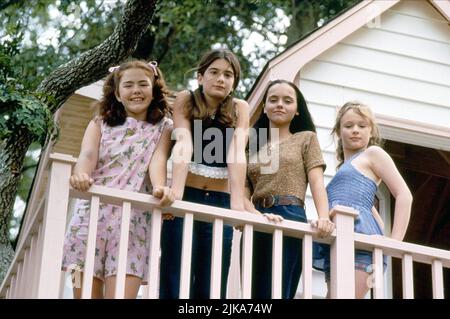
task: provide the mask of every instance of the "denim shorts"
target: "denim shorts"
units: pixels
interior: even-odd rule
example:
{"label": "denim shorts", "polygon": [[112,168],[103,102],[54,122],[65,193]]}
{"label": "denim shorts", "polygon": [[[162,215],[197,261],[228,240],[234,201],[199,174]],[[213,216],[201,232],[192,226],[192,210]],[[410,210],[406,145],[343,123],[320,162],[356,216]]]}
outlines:
{"label": "denim shorts", "polygon": [[[330,246],[326,244],[322,244],[314,242],[313,245],[313,268],[317,270],[325,272],[325,278],[326,282],[330,282]],[[373,268],[374,266],[373,261],[372,252],[363,250],[355,250],[355,270],[360,270],[370,274],[373,273]],[[386,271],[387,265],[387,256],[383,255],[383,265],[384,263],[383,271]]]}

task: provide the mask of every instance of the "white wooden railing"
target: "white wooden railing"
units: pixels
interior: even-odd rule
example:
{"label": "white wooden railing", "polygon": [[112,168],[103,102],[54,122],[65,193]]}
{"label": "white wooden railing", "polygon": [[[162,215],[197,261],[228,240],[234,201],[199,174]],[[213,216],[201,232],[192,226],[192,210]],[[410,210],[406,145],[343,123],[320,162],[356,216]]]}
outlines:
{"label": "white wooden railing", "polygon": [[[336,207],[332,215],[337,229],[328,239],[318,239],[316,230],[308,224],[284,220],[278,224],[269,223],[263,216],[177,200],[170,208],[171,213],[184,219],[181,269],[180,298],[189,298],[190,263],[192,247],[192,235],[194,219],[213,223],[212,265],[210,298],[220,298],[221,272],[227,270],[221,269],[223,225],[243,226],[242,245],[241,275],[229,279],[242,282],[229,286],[238,287],[239,291],[230,295],[251,299],[252,245],[254,230],[273,233],[272,284],[272,298],[281,298],[282,239],[284,235],[303,238],[303,263],[302,298],[312,298],[312,240],[331,244],[331,298],[355,298],[354,249],[358,248],[373,251],[375,269],[383,269],[383,254],[403,259],[403,298],[413,298],[413,261],[432,265],[433,298],[444,298],[443,275],[443,268],[450,268],[450,251],[397,241],[379,236],[369,236],[353,232],[354,219],[358,212],[346,207]],[[61,298],[64,284],[64,274],[61,270],[64,237],[66,226],[69,198],[82,198],[91,200],[91,215],[89,226],[85,267],[82,286],[82,298],[91,298],[98,209],[100,202],[122,206],[122,216],[115,298],[124,298],[126,258],[131,207],[152,211],[148,282],[144,290],[143,298],[158,298],[159,258],[162,210],[156,206],[157,201],[153,196],[103,187],[94,185],[86,193],[78,192],[70,188],[69,181],[73,165],[76,161],[73,157],[61,154],[50,154],[47,189],[44,197],[39,200],[33,199],[33,209],[27,214],[17,247],[15,257],[0,288],[0,298]],[[384,298],[383,276],[374,276],[374,298]],[[375,274],[384,273],[375,270]]]}

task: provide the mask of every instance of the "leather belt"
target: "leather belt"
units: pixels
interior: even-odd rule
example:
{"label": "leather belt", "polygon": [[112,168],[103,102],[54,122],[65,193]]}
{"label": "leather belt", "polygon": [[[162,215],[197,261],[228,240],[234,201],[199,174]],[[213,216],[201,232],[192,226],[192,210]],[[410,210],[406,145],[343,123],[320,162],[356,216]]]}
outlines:
{"label": "leather belt", "polygon": [[252,198],[252,202],[256,205],[258,205],[264,208],[269,208],[273,206],[280,205],[295,205],[304,208],[304,201],[294,196],[276,195],[269,195],[265,196],[256,198]]}

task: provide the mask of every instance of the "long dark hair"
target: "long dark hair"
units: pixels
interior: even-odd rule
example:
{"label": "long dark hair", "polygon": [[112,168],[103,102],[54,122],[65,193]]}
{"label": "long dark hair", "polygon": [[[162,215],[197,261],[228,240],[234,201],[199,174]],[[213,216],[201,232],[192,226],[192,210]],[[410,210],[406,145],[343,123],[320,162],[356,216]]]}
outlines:
{"label": "long dark hair", "polygon": [[[289,81],[279,79],[270,82],[265,90],[262,101],[259,108],[263,108],[266,101],[269,89],[276,84],[286,84],[292,87],[296,93],[297,105],[297,111],[298,115],[295,115],[290,124],[289,131],[293,134],[304,131],[308,131],[317,132],[311,115],[307,106],[306,100],[301,92],[295,84]],[[257,131],[257,136],[252,136],[252,138],[256,138],[257,144],[256,152],[257,151],[266,144],[269,137],[270,129],[270,120],[263,111],[253,127]]]}
{"label": "long dark hair", "polygon": [[148,108],[146,121],[152,124],[158,123],[165,115],[170,114],[169,106],[166,97],[169,92],[165,83],[163,75],[160,69],[155,66],[158,73],[156,77],[152,68],[146,61],[136,60],[123,63],[106,77],[103,87],[103,97],[93,105],[99,107],[99,113],[103,120],[110,126],[115,126],[123,124],[126,119],[126,110],[122,103],[117,100],[116,95],[118,93],[120,80],[124,71],[135,68],[141,69],[152,79],[153,91],[152,89],[153,98]]}
{"label": "long dark hair", "polygon": [[[233,70],[234,77],[233,90],[234,91],[239,83],[241,70],[240,64],[236,56],[230,51],[226,49],[216,49],[205,54],[201,59],[196,69],[198,74],[204,75],[205,72],[210,65],[217,59],[223,59],[227,61]],[[190,119],[198,119],[205,120],[211,115],[208,109],[204,95],[202,85],[193,92],[193,98],[185,106],[185,115]],[[230,127],[234,127],[236,120],[236,114],[233,103],[232,91],[222,102],[216,115],[217,120],[224,125]]]}

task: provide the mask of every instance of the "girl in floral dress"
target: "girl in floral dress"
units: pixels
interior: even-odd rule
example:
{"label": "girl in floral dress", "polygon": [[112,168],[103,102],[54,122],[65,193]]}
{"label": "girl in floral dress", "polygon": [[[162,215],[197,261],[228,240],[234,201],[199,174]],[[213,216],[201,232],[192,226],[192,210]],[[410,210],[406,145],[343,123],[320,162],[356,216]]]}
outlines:
{"label": "girl in floral dress", "polygon": [[[171,147],[172,121],[167,117],[169,110],[165,97],[167,92],[165,82],[156,62],[131,61],[110,69],[110,73],[104,82],[103,97],[98,103],[99,115],[89,123],[83,138],[80,155],[70,180],[71,187],[81,191],[87,191],[92,184],[136,192],[150,192],[149,168],[165,170]],[[112,298],[114,294],[120,233],[121,215],[122,207],[100,203],[98,220],[92,292],[92,298]],[[147,278],[149,242],[149,231],[150,213],[133,208],[131,214],[126,271],[125,298],[136,298],[141,283]],[[68,227],[64,245],[63,270],[84,270],[90,208],[90,201],[78,199]],[[162,202],[171,197],[170,188],[166,187],[164,178],[159,185],[154,185],[163,195]],[[74,298],[81,298],[81,287],[74,287]],[[158,159],[158,163],[151,163],[152,158]]]}

